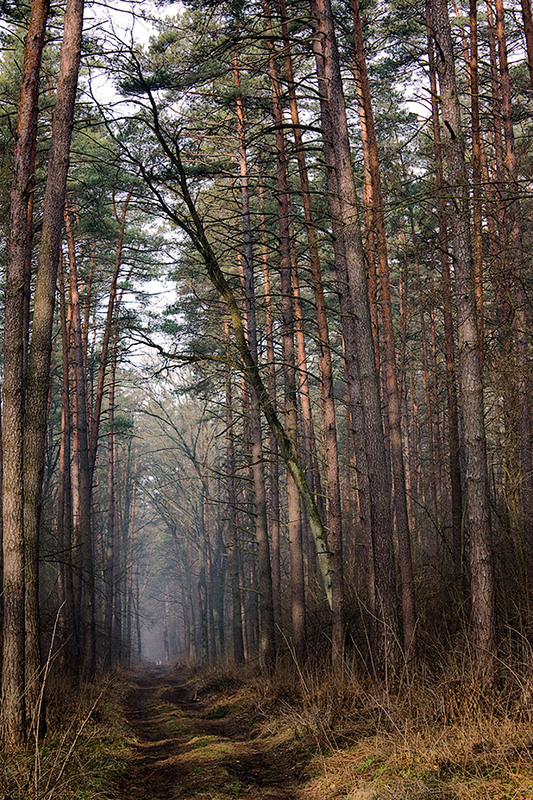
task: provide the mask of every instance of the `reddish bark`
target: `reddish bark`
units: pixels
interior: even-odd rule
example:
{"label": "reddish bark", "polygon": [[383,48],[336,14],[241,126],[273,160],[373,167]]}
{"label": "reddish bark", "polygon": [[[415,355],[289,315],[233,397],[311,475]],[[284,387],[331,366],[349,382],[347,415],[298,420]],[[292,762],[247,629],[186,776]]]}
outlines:
{"label": "reddish bark", "polygon": [[408,662],[416,653],[416,613],[410,537],[402,446],[400,393],[398,385],[388,257],[379,155],[366,62],[360,13],[358,0],[351,0],[354,24],[356,76],[361,99],[359,107],[365,159],[365,167],[369,174],[369,181],[372,228],[375,234],[380,286],[382,332],[384,393],[389,431],[389,443],[394,487],[393,498],[398,544],[398,558],[401,580],[403,619],[404,651]]}
{"label": "reddish bark", "polygon": [[[276,656],[276,641],[274,629],[274,614],[272,580],[266,502],[265,477],[259,400],[253,392],[250,396],[252,406],[250,424],[251,445],[252,449],[251,456],[253,479],[255,514],[255,533],[258,550],[258,558],[261,608],[261,655],[268,670],[273,666]],[[243,231],[244,271],[244,287],[245,299],[247,344],[254,363],[258,363],[257,329],[255,305],[255,283],[249,200],[245,130],[244,106],[240,92],[240,83],[238,63],[235,55],[234,64],[234,80],[237,91],[236,103],[241,193],[241,214]]]}
{"label": "reddish bark", "polygon": [[[368,289],[358,219],[358,209],[352,170],[348,129],[340,69],[330,4],[328,0],[312,0],[311,9],[314,25],[313,46],[319,86],[323,135],[332,222],[337,229],[335,235],[342,229],[346,265],[357,345],[357,357],[364,425],[364,437],[368,462],[371,499],[376,601],[377,639],[375,649],[374,667],[378,676],[383,677],[397,662],[397,627],[392,544],[391,491],[388,477],[379,390],[368,298]],[[342,274],[340,279],[344,292],[346,287]]]}

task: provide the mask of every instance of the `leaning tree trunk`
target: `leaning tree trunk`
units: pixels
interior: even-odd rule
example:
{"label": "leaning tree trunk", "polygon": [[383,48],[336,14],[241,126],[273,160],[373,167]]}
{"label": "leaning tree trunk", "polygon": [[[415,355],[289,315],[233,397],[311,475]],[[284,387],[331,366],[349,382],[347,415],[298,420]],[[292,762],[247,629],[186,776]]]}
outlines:
{"label": "leaning tree trunk", "polygon": [[240,368],[256,395],[262,412],[276,440],[280,454],[295,481],[307,514],[317,552],[317,557],[328,601],[331,607],[331,581],[333,569],[325,528],[319,511],[294,447],[277,413],[247,341],[246,330],[242,314],[234,294],[226,278],[213,248],[208,238],[205,227],[188,185],[187,175],[182,158],[179,142],[175,141],[171,147],[162,132],[155,100],[151,95],[151,106],[156,136],[173,167],[183,202],[189,216],[187,221],[179,210],[174,210],[163,204],[164,211],[177,225],[187,233],[203,261],[210,281],[227,307],[238,353],[241,361]]}

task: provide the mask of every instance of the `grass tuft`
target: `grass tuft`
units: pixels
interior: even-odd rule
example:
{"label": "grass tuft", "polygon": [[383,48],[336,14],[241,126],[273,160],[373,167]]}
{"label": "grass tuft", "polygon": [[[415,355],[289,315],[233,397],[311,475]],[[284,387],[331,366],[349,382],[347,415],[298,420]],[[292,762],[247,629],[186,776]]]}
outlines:
{"label": "grass tuft", "polygon": [[125,770],[131,750],[132,734],[124,719],[122,708],[122,699],[127,687],[117,680],[73,689],[64,685],[48,685],[47,733],[37,749],[30,740],[25,752],[0,756],[0,797],[16,800],[100,800],[107,796],[105,791]]}

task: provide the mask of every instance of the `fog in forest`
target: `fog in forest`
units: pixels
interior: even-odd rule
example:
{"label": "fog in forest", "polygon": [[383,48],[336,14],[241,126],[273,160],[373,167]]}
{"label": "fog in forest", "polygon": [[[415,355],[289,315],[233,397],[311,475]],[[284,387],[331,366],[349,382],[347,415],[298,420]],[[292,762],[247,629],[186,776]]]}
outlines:
{"label": "fog in forest", "polygon": [[80,0],[1,0],[0,5],[0,542],[0,798],[43,800],[271,797],[275,800],[424,800],[532,800],[533,597],[533,317],[532,200],[533,20],[530,0],[271,0],[219,3],[203,0],[96,3]]}

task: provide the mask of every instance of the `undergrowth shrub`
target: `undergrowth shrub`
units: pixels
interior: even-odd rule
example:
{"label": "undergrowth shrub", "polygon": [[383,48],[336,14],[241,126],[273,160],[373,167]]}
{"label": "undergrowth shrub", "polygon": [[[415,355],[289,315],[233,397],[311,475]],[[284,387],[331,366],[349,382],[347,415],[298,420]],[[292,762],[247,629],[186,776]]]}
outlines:
{"label": "undergrowth shrub", "polygon": [[132,734],[125,722],[122,709],[122,700],[128,684],[115,680],[73,688],[51,679],[47,687],[47,732],[38,745],[30,739],[25,751],[0,756],[0,800],[95,800],[102,797],[105,788],[124,771],[130,752]]}

